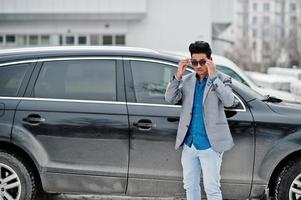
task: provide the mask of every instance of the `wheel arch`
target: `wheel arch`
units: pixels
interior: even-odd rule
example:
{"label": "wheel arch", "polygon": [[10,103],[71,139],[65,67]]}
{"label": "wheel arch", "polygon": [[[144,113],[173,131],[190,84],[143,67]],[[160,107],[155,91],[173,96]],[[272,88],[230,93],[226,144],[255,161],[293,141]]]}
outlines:
{"label": "wheel arch", "polygon": [[27,167],[31,167],[30,168],[34,173],[35,177],[36,176],[39,186],[42,186],[41,181],[41,179],[39,171],[40,168],[38,164],[36,163],[38,163],[28,152],[17,145],[13,143],[6,141],[0,140],[0,150],[3,150],[7,152],[8,153],[12,153],[22,159],[22,160]]}
{"label": "wheel arch", "polygon": [[290,161],[295,161],[299,159],[301,159],[301,149],[299,149],[297,150],[292,152],[287,155],[279,161],[274,169],[270,174],[268,178],[268,185],[270,193],[271,196],[275,188],[277,177],[278,179],[278,176],[282,170],[289,162]]}

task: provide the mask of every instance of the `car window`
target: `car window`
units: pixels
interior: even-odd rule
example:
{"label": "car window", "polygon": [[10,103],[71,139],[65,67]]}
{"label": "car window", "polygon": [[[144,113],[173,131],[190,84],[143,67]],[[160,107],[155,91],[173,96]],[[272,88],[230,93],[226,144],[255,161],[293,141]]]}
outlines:
{"label": "car window", "polygon": [[164,104],[168,104],[164,98],[165,91],[168,84],[171,78],[177,71],[177,67],[159,63],[144,61],[131,61],[131,66],[133,78],[134,86],[134,90],[136,95],[136,99],[138,103],[143,103]]}
{"label": "car window", "polygon": [[234,96],[234,102],[232,106],[230,107],[225,107],[226,110],[239,110],[243,111],[244,109],[244,107],[242,102],[235,94]]}
{"label": "car window", "polygon": [[116,101],[116,64],[114,60],[75,60],[71,61],[57,61],[45,62],[43,65],[34,89],[34,97],[47,98],[74,99],[108,101]]}
{"label": "car window", "polygon": [[258,92],[242,83],[237,81],[234,78],[232,85],[232,87],[234,87],[236,91],[241,91],[238,93],[243,93],[249,97],[253,99],[254,98],[258,99],[262,99],[265,97]]}
{"label": "car window", "polygon": [[28,68],[29,64],[16,64],[18,65],[14,65],[4,66],[0,67],[0,96],[17,96],[18,92],[25,75]]}
{"label": "car window", "polygon": [[249,86],[244,80],[241,76],[239,76],[236,72],[229,68],[224,66],[218,65],[216,66],[217,70],[218,70],[225,74],[226,74],[236,80],[248,86]]}

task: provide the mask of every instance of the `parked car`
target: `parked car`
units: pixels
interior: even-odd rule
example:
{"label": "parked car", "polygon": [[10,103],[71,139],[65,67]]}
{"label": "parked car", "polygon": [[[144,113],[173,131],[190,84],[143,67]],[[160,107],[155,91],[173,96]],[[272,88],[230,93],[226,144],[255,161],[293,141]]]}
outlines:
{"label": "parked car", "polygon": [[[170,79],[176,72],[179,58],[152,50],[126,47],[53,47],[49,48],[35,48],[0,51],[0,199],[9,200],[32,200],[39,189],[49,193],[68,193],[115,194],[134,196],[185,196],[182,180],[181,150],[174,150],[175,140],[181,105],[171,105],[164,101],[165,89]],[[261,95],[245,85],[233,80],[233,92],[235,96],[235,105],[225,110],[235,144],[234,148],[224,154],[221,172],[221,182],[224,199],[264,198],[270,195],[282,200],[299,198],[301,182],[301,106],[282,102],[278,99]],[[190,68],[186,73],[192,73]]]}
{"label": "parked car", "polygon": [[[230,76],[236,80],[242,83],[263,95],[269,95],[286,101],[295,102],[299,102],[299,101],[294,94],[284,91],[277,90],[270,88],[262,87],[255,83],[255,81],[251,78],[241,69],[233,62],[225,57],[216,55],[212,55],[212,57],[216,66],[218,70]],[[183,52],[165,52],[167,53],[177,55],[184,58],[185,57],[190,57],[189,53]]]}

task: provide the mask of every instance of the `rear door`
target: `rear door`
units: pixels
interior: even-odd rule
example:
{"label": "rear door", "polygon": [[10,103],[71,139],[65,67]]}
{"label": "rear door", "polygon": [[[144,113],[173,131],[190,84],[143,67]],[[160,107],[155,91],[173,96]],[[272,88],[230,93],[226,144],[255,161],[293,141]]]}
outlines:
{"label": "rear door", "polygon": [[6,63],[0,64],[0,140],[10,141],[10,138],[13,121],[14,116],[17,105],[20,101],[20,96],[23,95],[33,69],[36,62],[31,62],[23,61],[25,62]]}
{"label": "rear door", "polygon": [[121,58],[101,57],[94,58],[88,57],[75,58],[45,59],[39,62],[39,72],[36,79],[31,81],[27,95],[20,103],[16,112],[15,123],[12,135],[14,142],[18,143],[32,153],[37,160],[41,168],[41,177],[43,185],[45,191],[92,193],[112,193],[121,194],[125,193],[127,178],[129,150],[128,120],[123,83],[123,68]]}

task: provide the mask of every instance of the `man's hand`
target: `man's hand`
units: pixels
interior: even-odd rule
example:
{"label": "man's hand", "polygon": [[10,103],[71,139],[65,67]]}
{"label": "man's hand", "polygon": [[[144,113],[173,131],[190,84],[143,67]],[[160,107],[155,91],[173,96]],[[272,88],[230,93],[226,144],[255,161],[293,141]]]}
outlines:
{"label": "man's hand", "polygon": [[213,79],[216,74],[216,69],[215,65],[211,59],[206,59],[206,65],[208,70],[208,74],[210,79]]}
{"label": "man's hand", "polygon": [[177,80],[181,80],[184,73],[187,67],[190,62],[190,59],[182,59],[184,60],[180,60],[178,67],[177,73],[176,74],[176,78]]}

